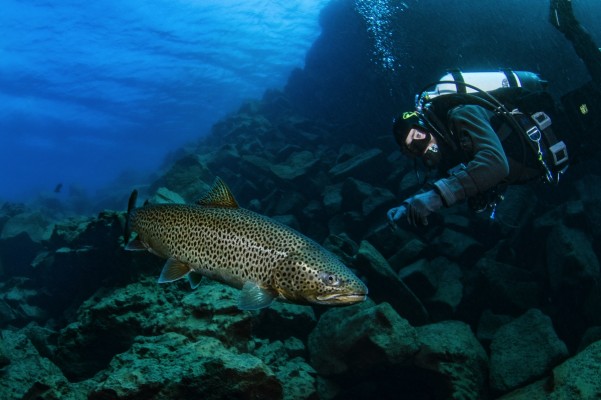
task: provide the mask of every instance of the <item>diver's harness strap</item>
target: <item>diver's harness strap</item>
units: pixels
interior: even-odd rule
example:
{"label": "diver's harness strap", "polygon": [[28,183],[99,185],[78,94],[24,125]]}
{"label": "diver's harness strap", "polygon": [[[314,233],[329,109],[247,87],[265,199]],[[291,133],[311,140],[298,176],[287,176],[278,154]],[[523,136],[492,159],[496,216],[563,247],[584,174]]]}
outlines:
{"label": "diver's harness strap", "polygon": [[551,128],[552,122],[549,116],[542,111],[537,112],[531,115],[525,114],[516,109],[511,112],[512,117],[516,120],[519,126],[528,139],[528,142],[535,152],[538,161],[541,165],[545,173],[544,178],[548,183],[558,184],[561,175],[565,172],[568,167],[568,157],[567,148],[564,142],[557,139]]}

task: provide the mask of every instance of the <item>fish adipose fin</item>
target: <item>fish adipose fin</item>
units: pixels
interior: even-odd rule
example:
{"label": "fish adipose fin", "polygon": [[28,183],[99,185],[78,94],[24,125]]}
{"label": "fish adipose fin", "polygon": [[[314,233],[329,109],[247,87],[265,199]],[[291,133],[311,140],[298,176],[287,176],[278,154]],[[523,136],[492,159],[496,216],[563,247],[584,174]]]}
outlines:
{"label": "fish adipose fin", "polygon": [[233,195],[228,187],[221,178],[217,177],[214,182],[212,188],[206,193],[204,197],[197,201],[198,205],[209,207],[230,208],[239,208],[239,206]]}
{"label": "fish adipose fin", "polygon": [[242,310],[256,310],[264,308],[269,306],[273,302],[274,298],[272,294],[265,290],[260,288],[257,284],[250,282],[246,282],[243,287],[240,293],[238,304],[238,308]]}
{"label": "fish adipose fin", "polygon": [[191,269],[188,265],[178,260],[171,258],[169,258],[165,264],[161,272],[158,282],[161,283],[172,282],[180,279],[184,277],[190,273]]}

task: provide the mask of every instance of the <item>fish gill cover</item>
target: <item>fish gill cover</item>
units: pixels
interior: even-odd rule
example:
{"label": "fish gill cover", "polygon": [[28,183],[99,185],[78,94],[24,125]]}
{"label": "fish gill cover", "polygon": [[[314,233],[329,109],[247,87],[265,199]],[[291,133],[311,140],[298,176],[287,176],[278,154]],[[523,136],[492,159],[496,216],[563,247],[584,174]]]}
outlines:
{"label": "fish gill cover", "polygon": [[267,0],[235,1],[145,1],[135,0],[119,2],[27,1],[8,0],[3,2],[0,17],[0,100],[2,104],[0,118],[0,200],[25,201],[42,190],[52,191],[60,181],[68,191],[70,186],[82,188],[91,192],[114,181],[122,171],[151,173],[162,163],[167,153],[206,134],[214,122],[239,106],[243,99],[260,97],[266,88],[283,86],[291,69],[303,66],[305,53],[319,33],[317,17],[326,0],[278,2]]}

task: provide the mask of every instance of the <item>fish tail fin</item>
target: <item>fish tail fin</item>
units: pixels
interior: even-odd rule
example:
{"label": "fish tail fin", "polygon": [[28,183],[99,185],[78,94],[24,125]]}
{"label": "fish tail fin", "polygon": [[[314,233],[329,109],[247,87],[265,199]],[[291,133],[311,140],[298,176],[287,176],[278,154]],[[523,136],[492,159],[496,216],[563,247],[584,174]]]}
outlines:
{"label": "fish tail fin", "polygon": [[124,231],[124,242],[126,245],[129,241],[131,234],[131,223],[130,219],[131,215],[131,211],[135,208],[136,203],[138,194],[138,190],[133,190],[129,198],[128,205],[127,213]]}

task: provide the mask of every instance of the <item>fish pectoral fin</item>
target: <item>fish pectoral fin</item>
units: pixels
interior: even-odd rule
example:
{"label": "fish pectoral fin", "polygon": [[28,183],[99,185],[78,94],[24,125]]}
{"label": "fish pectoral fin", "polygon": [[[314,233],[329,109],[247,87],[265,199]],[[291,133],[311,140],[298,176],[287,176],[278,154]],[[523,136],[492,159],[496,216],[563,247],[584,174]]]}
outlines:
{"label": "fish pectoral fin", "polygon": [[180,279],[184,277],[190,273],[191,269],[188,264],[182,262],[178,260],[173,258],[169,258],[165,264],[161,272],[158,282],[161,283],[172,282]]}
{"label": "fish pectoral fin", "polygon": [[200,285],[203,275],[199,273],[192,271],[190,271],[189,275],[188,273],[188,278],[190,285],[192,289],[195,289]]}
{"label": "fish pectoral fin", "polygon": [[250,282],[246,282],[243,287],[240,293],[238,304],[238,308],[242,310],[256,310],[264,308],[269,306],[273,301],[274,297],[271,293],[266,290],[259,287],[256,283]]}
{"label": "fish pectoral fin", "polygon": [[128,242],[125,248],[126,250],[131,251],[144,251],[148,250],[148,246],[143,242],[137,238]]}

